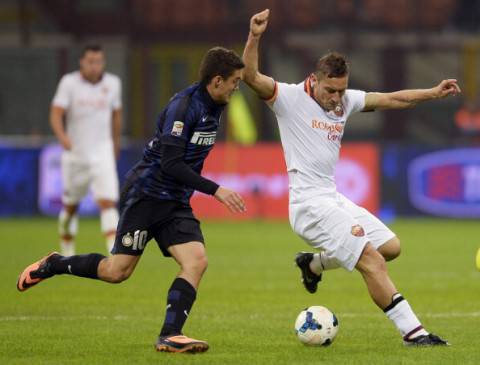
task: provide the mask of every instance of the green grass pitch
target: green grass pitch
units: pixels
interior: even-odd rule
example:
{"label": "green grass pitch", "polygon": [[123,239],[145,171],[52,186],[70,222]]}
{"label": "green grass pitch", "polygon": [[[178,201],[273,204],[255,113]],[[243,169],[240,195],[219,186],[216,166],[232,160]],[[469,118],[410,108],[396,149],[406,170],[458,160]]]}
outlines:
{"label": "green grass pitch", "polygon": [[[166,293],[178,269],[173,260],[163,258],[155,243],[150,242],[132,277],[124,283],[115,285],[68,276],[54,277],[24,293],[17,292],[15,285],[18,273],[27,265],[57,247],[55,219],[28,219],[0,220],[0,230],[2,257],[0,268],[0,364],[56,365],[131,364],[343,364],[480,364],[480,273],[476,271],[474,261],[476,249],[480,246],[478,222],[445,220],[399,220],[391,225],[402,241],[402,256],[388,265],[390,273],[400,292],[407,298],[426,328],[448,339],[453,345],[447,348],[405,348],[395,327],[372,303],[358,273],[348,273],[341,269],[326,274],[316,295],[307,294],[300,283],[298,270],[293,266],[294,253],[308,248],[291,230],[287,222],[206,222],[202,225],[207,242],[209,267],[201,285],[197,300],[184,330],[187,335],[207,340],[211,347],[207,353],[195,355],[155,353],[153,345],[164,317]],[[339,334],[332,346],[325,348],[306,347],[298,342],[293,331],[294,320],[301,309],[311,305],[325,305],[337,314],[340,324]],[[104,252],[104,246],[97,219],[85,219],[81,221],[77,247],[79,253]]]}

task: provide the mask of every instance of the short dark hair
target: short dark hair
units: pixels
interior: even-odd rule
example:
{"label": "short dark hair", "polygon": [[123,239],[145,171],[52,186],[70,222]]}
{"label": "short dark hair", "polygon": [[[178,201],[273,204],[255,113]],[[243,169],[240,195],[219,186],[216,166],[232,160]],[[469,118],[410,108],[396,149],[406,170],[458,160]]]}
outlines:
{"label": "short dark hair", "polygon": [[245,65],[240,57],[232,50],[221,47],[215,47],[208,50],[201,63],[199,74],[200,80],[203,83],[208,84],[216,76],[220,76],[224,79],[226,79],[232,75],[234,71],[245,67]]}
{"label": "short dark hair", "polygon": [[349,74],[349,66],[345,56],[339,53],[335,52],[329,52],[329,53],[320,58],[317,62],[315,71],[317,75],[321,74],[330,78],[337,77],[343,77]]}
{"label": "short dark hair", "polygon": [[81,53],[80,58],[83,58],[87,52],[91,51],[94,52],[103,52],[103,49],[101,45],[97,44],[88,44],[84,46]]}

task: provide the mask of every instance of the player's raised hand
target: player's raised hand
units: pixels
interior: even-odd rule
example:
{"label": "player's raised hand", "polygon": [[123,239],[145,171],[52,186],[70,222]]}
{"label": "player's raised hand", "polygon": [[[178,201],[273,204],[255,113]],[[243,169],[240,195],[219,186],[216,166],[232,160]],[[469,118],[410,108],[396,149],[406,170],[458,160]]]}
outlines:
{"label": "player's raised hand", "polygon": [[228,207],[229,210],[234,213],[240,213],[246,211],[245,204],[242,197],[237,193],[231,190],[221,187],[219,187],[216,192],[214,196],[216,199]]}
{"label": "player's raised hand", "polygon": [[266,29],[268,23],[269,13],[269,9],[267,9],[263,11],[252,16],[251,20],[250,21],[250,31],[254,36],[258,36],[262,34]]}
{"label": "player's raised hand", "polygon": [[456,79],[448,79],[441,81],[434,89],[433,87],[436,97],[440,98],[444,98],[451,95],[454,96],[460,93],[461,93],[461,91],[460,87],[459,87]]}

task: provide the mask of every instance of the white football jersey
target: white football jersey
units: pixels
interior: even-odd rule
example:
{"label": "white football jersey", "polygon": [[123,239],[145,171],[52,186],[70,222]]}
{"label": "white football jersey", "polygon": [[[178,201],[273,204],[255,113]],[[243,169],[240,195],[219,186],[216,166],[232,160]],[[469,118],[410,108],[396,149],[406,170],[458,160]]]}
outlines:
{"label": "white football jersey", "polygon": [[343,134],[347,119],[351,114],[362,110],[365,105],[365,91],[347,89],[341,101],[342,107],[330,112],[325,111],[314,99],[311,95],[310,81],[308,77],[304,82],[297,84],[275,83],[275,90],[274,101],[271,107],[276,114],[289,177],[289,192],[290,202],[301,202],[315,195],[335,193],[336,189],[334,177],[335,167],[338,160]]}
{"label": "white football jersey", "polygon": [[72,153],[79,157],[93,157],[101,151],[113,151],[112,130],[112,111],[121,109],[121,82],[118,76],[108,73],[104,73],[102,78],[99,82],[94,84],[84,79],[78,70],[63,76],[58,86],[52,105],[60,107],[66,110],[66,131],[72,143]]}

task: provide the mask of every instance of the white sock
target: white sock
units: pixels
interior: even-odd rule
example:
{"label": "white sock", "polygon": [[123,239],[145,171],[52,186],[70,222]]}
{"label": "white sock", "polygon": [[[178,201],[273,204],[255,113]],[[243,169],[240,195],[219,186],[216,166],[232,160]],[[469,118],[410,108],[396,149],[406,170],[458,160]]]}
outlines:
{"label": "white sock", "polygon": [[110,253],[114,245],[115,241],[116,234],[109,234],[107,235],[106,236],[106,246],[108,253]]}
{"label": "white sock", "polygon": [[428,332],[424,329],[422,325],[414,313],[408,302],[397,292],[392,298],[392,302],[387,308],[383,309],[387,316],[394,324],[400,332],[404,339],[412,339],[418,336],[423,335],[428,335]]}
{"label": "white sock", "polygon": [[116,208],[108,208],[100,211],[101,229],[106,238],[106,247],[108,252],[110,253],[115,241],[116,231],[117,226],[119,218],[118,212]]}
{"label": "white sock", "polygon": [[71,256],[75,255],[75,244],[73,240],[68,240],[62,239],[60,243],[61,253],[62,256]]}
{"label": "white sock", "polygon": [[322,252],[314,254],[313,259],[310,263],[310,267],[311,271],[318,275],[322,273],[323,271],[328,270],[335,269],[340,267],[340,265],[336,259],[328,257],[325,253],[326,252]]}
{"label": "white sock", "polygon": [[[77,214],[69,215],[63,208],[59,215],[58,226],[58,232],[61,237],[60,246],[61,254],[64,256],[71,256],[75,255],[75,243],[74,238],[78,232],[78,222],[79,222]],[[64,238],[68,236],[70,238]]]}

